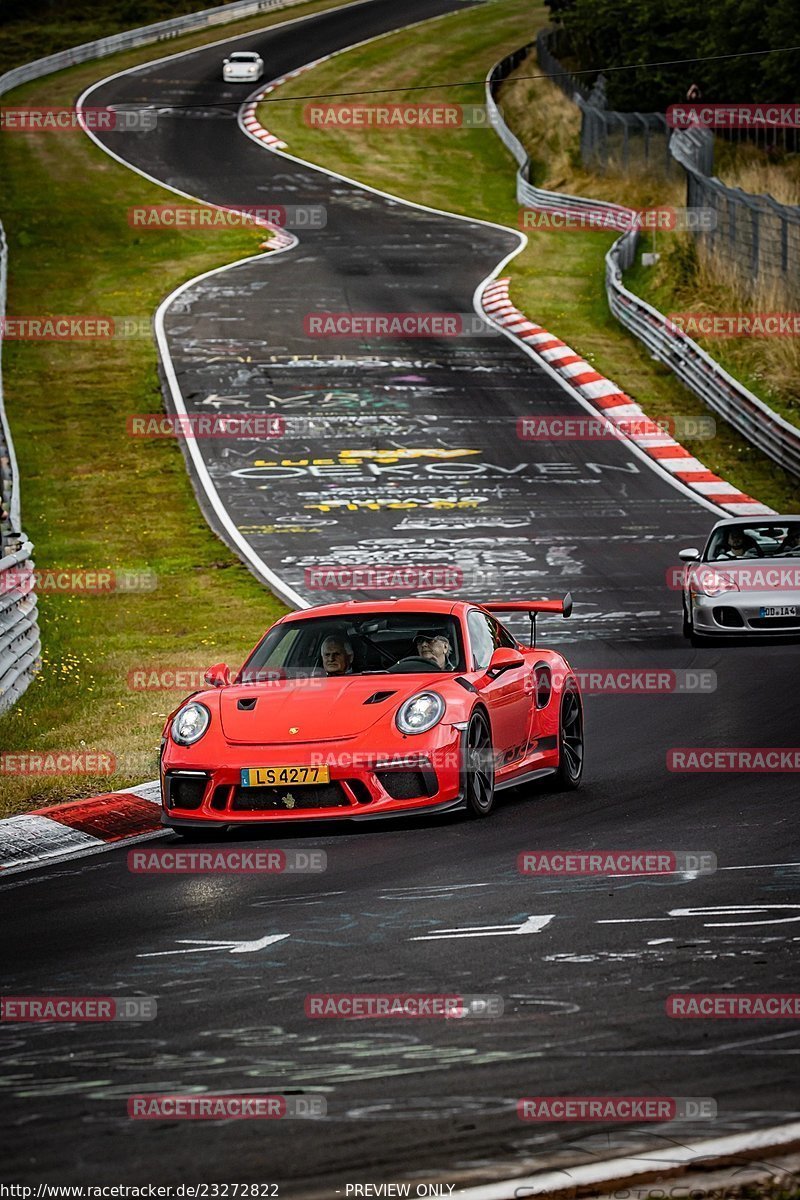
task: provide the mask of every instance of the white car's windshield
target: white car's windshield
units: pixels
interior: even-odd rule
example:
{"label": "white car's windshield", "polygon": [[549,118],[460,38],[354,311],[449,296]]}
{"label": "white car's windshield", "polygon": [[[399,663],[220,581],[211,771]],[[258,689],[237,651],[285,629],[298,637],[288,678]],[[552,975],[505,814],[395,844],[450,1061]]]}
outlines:
{"label": "white car's windshield", "polygon": [[800,557],[800,521],[735,524],[720,527],[712,534],[705,556],[706,561],[729,561],[740,559],[784,557]]}

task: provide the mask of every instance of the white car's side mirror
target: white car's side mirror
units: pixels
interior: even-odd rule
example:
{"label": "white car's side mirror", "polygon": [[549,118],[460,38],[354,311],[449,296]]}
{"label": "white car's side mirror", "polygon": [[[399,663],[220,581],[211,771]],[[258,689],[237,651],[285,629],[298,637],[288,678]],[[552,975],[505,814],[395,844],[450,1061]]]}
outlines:
{"label": "white car's side mirror", "polygon": [[700,557],[700,551],[696,548],[691,547],[682,549],[679,552],[679,558],[683,561],[689,562],[698,560]]}

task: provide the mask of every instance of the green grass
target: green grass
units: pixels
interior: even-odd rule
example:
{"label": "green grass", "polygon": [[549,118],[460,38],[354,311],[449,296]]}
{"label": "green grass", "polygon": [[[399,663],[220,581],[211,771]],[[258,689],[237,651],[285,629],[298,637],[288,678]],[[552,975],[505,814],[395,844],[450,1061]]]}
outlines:
{"label": "green grass", "polygon": [[[492,131],[464,128],[455,131],[311,128],[304,122],[304,94],[391,88],[393,100],[415,102],[441,98],[460,103],[483,103],[482,86],[425,92],[424,84],[444,79],[481,80],[496,60],[532,38],[548,17],[543,6],[531,6],[527,0],[491,0],[483,6],[449,15],[339,55],[278,90],[280,101],[260,105],[261,122],[288,143],[288,151],[400,196],[452,211],[518,227],[513,160]],[[531,231],[526,249],[509,264],[512,299],[523,312],[568,342],[601,372],[614,380],[655,419],[709,414],[704,405],[610,316],[604,294],[604,255],[614,239],[612,234]],[[795,511],[799,503],[797,482],[778,469],[720,421],[715,440],[684,441],[688,449],[735,486],[780,510]],[[566,150],[546,186],[571,191],[580,173],[574,148]],[[527,113],[531,130],[540,132],[541,142],[530,149],[541,161],[542,174],[558,148],[548,144],[547,120]],[[513,126],[516,105],[521,113],[531,101],[503,93],[503,104]],[[653,198],[663,196],[663,185],[652,181]],[[628,183],[625,194],[607,197],[627,201],[632,193]]]}
{"label": "green grass", "polygon": [[[6,403],[20,465],[23,527],[34,543],[37,568],[149,569],[159,577],[155,592],[83,596],[44,593],[39,602],[44,651],[42,671],[15,708],[0,718],[0,746],[6,751],[101,749],[115,755],[120,768],[114,777],[0,775],[0,816],[153,778],[162,720],[181,698],[180,692],[130,690],[127,672],[147,664],[199,668],[224,658],[236,664],[283,607],[209,530],[197,505],[177,442],[132,440],[125,431],[128,414],[162,411],[154,341],[147,336],[103,343],[5,342],[3,357]],[[9,316],[80,313],[150,317],[163,297],[188,277],[257,252],[265,235],[254,230],[188,233],[134,230],[126,221],[129,206],[175,199],[114,162],[79,131],[68,134],[15,134],[0,138],[0,173],[4,182],[0,211],[9,241]],[[3,103],[68,104],[93,80],[163,53],[163,45],[78,67],[16,90]],[[225,35],[286,20],[281,11],[225,28]],[[216,39],[223,31],[214,30],[169,42],[170,51]],[[317,3],[292,9],[291,16],[331,6]]]}

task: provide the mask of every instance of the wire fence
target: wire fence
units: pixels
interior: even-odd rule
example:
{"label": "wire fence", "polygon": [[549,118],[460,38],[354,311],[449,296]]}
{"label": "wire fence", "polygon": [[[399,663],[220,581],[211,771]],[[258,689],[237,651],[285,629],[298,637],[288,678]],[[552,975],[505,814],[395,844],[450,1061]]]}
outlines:
{"label": "wire fence", "polygon": [[[600,173],[610,170],[660,172],[667,177],[681,171],[687,183],[687,208],[712,211],[715,215],[706,226],[691,229],[699,252],[724,272],[730,282],[738,283],[750,296],[758,295],[774,303],[793,305],[800,302],[800,206],[781,204],[769,195],[755,195],[727,185],[713,175],[715,136],[709,129],[672,130],[664,113],[612,112],[605,107],[605,89],[602,75],[590,91],[563,67],[552,52],[554,30],[543,30],[537,35],[536,46],[540,67],[581,110],[581,158],[585,166]],[[782,134],[782,150],[796,149],[795,130],[743,129],[726,131],[726,139],[767,148],[778,148]]]}
{"label": "wire fence", "polygon": [[[609,307],[616,318],[645,345],[652,355],[666,365],[715,412],[725,419],[751,443],[796,477],[800,477],[800,429],[786,421],[727,372],[695,342],[657,310],[624,287],[623,274],[635,261],[639,239],[638,229],[630,229],[614,242],[605,259],[605,285]],[[486,81],[486,104],[491,124],[517,161],[516,193],[519,203],[532,209],[573,215],[588,210],[608,213],[610,217],[633,216],[633,210],[621,205],[542,189],[531,184],[528,177],[529,161],[524,147],[505,123],[497,103],[498,88],[525,57],[521,50],[493,66]]]}
{"label": "wire fence", "polygon": [[540,30],[535,45],[540,68],[580,109],[582,116],[580,146],[583,165],[599,173],[646,170],[652,175],[677,177],[680,171],[669,151],[670,130],[665,114],[649,112],[620,112],[607,109],[606,80],[601,73],[591,88],[565,69],[552,52],[554,30]]}
{"label": "wire fence", "polygon": [[21,696],[39,669],[41,650],[36,596],[30,585],[33,569],[33,546],[21,529],[18,467],[3,399],[2,354],[3,328],[6,310],[7,266],[8,255],[4,229],[0,222],[0,713],[4,712]]}
{"label": "wire fence", "polygon": [[755,195],[727,185],[711,175],[714,139],[709,130],[675,131],[671,143],[672,154],[685,170],[687,182],[687,204],[714,211],[715,219],[707,231],[693,231],[698,247],[705,257],[725,266],[732,277],[738,280],[749,294],[762,294],[780,304],[800,304],[800,206],[783,205],[768,195]]}

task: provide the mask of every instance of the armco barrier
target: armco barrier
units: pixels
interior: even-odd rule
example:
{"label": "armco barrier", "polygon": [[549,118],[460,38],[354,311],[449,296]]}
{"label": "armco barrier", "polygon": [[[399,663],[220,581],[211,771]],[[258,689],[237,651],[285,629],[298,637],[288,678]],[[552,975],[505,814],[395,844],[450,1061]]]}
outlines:
{"label": "armco barrier", "polygon": [[[752,444],[793,475],[800,476],[800,429],[785,420],[728,373],[692,339],[672,325],[662,314],[624,287],[621,273],[634,263],[639,237],[638,230],[631,229],[616,240],[605,258],[605,283],[609,306],[614,316],[713,410],[741,433]],[[503,59],[492,68],[486,80],[486,104],[490,123],[519,164],[516,179],[516,194],[519,204],[533,209],[570,214],[588,210],[632,215],[632,210],[622,205],[539,189],[529,182],[529,158],[524,148],[504,121],[496,100],[497,88],[530,52],[532,42]]]}
{"label": "armco barrier", "polygon": [[7,248],[4,230],[0,223],[0,713],[6,711],[26,689],[38,669],[41,650],[36,596],[34,592],[18,586],[17,573],[23,576],[32,569],[32,545],[21,531],[18,470],[11,435],[4,408],[2,378],[2,333],[5,314],[7,267]]}
{"label": "armco barrier", "polygon": [[234,0],[234,2],[144,26],[80,45],[11,69],[0,76],[0,96],[21,84],[77,64],[101,58],[124,50],[168,40],[189,32],[232,22],[266,11],[290,7],[305,0]]}

